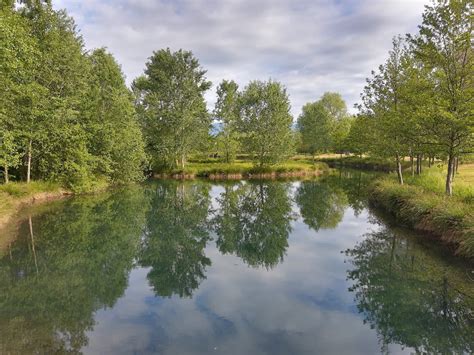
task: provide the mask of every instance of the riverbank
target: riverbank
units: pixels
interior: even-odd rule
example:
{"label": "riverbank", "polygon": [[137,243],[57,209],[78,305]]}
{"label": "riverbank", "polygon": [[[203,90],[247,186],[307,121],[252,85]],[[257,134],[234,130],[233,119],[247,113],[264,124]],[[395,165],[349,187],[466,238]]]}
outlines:
{"label": "riverbank", "polygon": [[59,199],[73,194],[73,192],[60,186],[59,184],[48,182],[32,182],[28,184],[17,182],[12,182],[5,185],[0,185],[0,230],[7,226],[11,219],[22,207],[38,203]]}
{"label": "riverbank", "polygon": [[440,240],[453,250],[455,254],[474,260],[474,189],[470,183],[463,179],[463,172],[468,180],[474,165],[460,168],[460,175],[456,177],[455,195],[451,197],[445,196],[443,192],[443,176],[441,170],[436,168],[427,170],[421,177],[408,178],[406,184],[402,186],[398,184],[394,177],[390,176],[377,179],[369,188],[369,200],[372,205],[387,211],[395,217],[397,221],[417,231],[428,233]]}
{"label": "riverbank", "polygon": [[176,169],[154,173],[155,178],[193,179],[198,178],[206,178],[212,180],[228,180],[251,179],[269,179],[318,176],[330,170],[328,165],[319,161],[314,162],[310,160],[289,160],[282,163],[267,167],[255,167],[252,161],[244,160],[238,160],[232,163],[223,163],[216,160],[209,159],[207,160],[190,161],[184,169]]}
{"label": "riverbank", "polygon": [[[334,168],[344,167],[345,168],[368,170],[375,171],[386,172],[390,172],[395,170],[395,163],[388,159],[372,157],[346,156],[338,156],[326,157],[321,157],[315,158],[322,163],[326,163],[329,167]],[[408,161],[403,161],[402,164],[403,169],[409,168],[410,162]]]}

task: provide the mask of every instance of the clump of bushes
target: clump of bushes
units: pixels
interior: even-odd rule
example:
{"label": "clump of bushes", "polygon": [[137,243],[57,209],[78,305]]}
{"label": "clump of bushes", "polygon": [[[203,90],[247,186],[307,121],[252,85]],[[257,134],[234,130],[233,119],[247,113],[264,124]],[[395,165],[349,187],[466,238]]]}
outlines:
{"label": "clump of bushes", "polygon": [[443,241],[454,246],[456,254],[469,258],[474,258],[474,211],[472,202],[464,196],[457,196],[449,197],[424,187],[423,183],[399,185],[392,177],[384,177],[375,181],[369,188],[371,203],[386,210],[396,217],[399,221],[417,230],[428,232]]}

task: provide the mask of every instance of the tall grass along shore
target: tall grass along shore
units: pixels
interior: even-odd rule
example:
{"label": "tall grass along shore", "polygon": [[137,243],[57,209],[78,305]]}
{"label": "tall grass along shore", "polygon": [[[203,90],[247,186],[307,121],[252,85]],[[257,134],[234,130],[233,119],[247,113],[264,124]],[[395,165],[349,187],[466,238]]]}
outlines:
{"label": "tall grass along shore", "polygon": [[405,185],[400,185],[393,176],[386,176],[373,182],[369,189],[369,197],[371,204],[384,209],[396,217],[398,221],[416,230],[429,233],[452,247],[455,253],[469,259],[474,259],[474,187],[472,180],[474,173],[474,165],[460,166],[459,173],[455,179],[454,195],[450,198],[444,194],[444,183],[443,174],[439,166],[428,169],[420,176],[407,178]]}

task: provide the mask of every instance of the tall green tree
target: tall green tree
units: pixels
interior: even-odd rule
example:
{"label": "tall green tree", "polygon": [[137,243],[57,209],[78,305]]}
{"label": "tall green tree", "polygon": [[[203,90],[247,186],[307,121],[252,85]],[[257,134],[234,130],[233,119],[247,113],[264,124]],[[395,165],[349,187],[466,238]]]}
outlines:
{"label": "tall green tree", "polygon": [[288,95],[285,88],[278,82],[269,80],[268,82],[256,81],[251,82],[244,90],[239,99],[239,120],[240,130],[243,135],[242,142],[248,153],[252,154],[259,167],[275,164],[289,156],[294,150],[292,125],[293,121],[290,111],[290,104]]}
{"label": "tall green tree", "polygon": [[221,130],[217,136],[217,140],[219,151],[222,152],[223,159],[227,164],[234,160],[239,147],[238,119],[239,115],[238,110],[238,85],[233,81],[223,80],[217,88],[217,99],[214,111],[214,118],[222,124]]}
{"label": "tall green tree", "polygon": [[320,102],[316,102],[312,103],[308,103],[303,106],[301,115],[298,118],[298,128],[301,134],[301,140],[303,151],[310,153],[313,157],[316,153],[328,151],[332,145],[331,132],[332,121],[329,113]]}
{"label": "tall green tree", "polygon": [[91,66],[89,77],[89,91],[85,101],[84,120],[84,125],[88,135],[88,150],[94,157],[96,174],[107,177],[114,182],[128,182],[143,179],[143,168],[146,160],[142,135],[133,104],[133,96],[126,86],[122,72],[112,55],[102,48],[95,50],[88,56]]}
{"label": "tall green tree", "polygon": [[443,152],[448,158],[448,166],[446,180],[446,193],[451,196],[455,158],[473,147],[474,117],[474,58],[473,41],[474,23],[473,18],[474,6],[472,0],[434,0],[432,5],[426,6],[418,36],[410,37],[414,47],[414,52],[416,57],[421,60],[431,73],[435,97],[433,114],[426,118],[425,126],[436,139]]}
{"label": "tall green tree", "polygon": [[298,119],[298,128],[301,134],[302,146],[302,150],[314,156],[314,154],[328,151],[343,152],[347,148],[346,139],[349,133],[350,125],[349,117],[346,104],[342,97],[339,93],[330,92],[326,92],[318,101],[304,105],[301,114]]}
{"label": "tall green tree", "polygon": [[9,180],[9,168],[15,168],[20,164],[21,150],[20,134],[21,123],[21,105],[25,97],[30,90],[33,80],[31,73],[34,69],[34,58],[38,53],[37,44],[32,36],[27,22],[13,9],[12,5],[2,3],[0,10],[0,84],[2,91],[0,98],[0,165],[3,169],[4,180],[7,184]]}
{"label": "tall green tree", "polygon": [[82,38],[77,32],[73,19],[69,17],[65,11],[55,11],[50,2],[30,1],[18,10],[29,23],[33,36],[37,41],[40,53],[35,59],[37,65],[34,71],[34,89],[30,91],[27,98],[22,104],[22,121],[21,132],[24,143],[26,170],[26,180],[30,181],[31,177],[59,180],[76,185],[81,185],[77,181],[93,179],[91,157],[87,150],[87,136],[81,124],[81,105],[87,89],[87,78],[88,64],[84,55],[84,48]]}
{"label": "tall green tree", "polygon": [[319,101],[322,105],[327,111],[333,120],[337,122],[342,120],[348,116],[347,107],[345,102],[340,94],[335,92],[325,92],[322,96]]}
{"label": "tall green tree", "polygon": [[210,88],[211,84],[205,77],[206,71],[200,66],[198,61],[190,51],[180,50],[172,53],[169,48],[155,51],[147,63],[144,75],[134,81],[133,86],[136,97],[137,108],[141,120],[148,151],[152,158],[154,167],[164,166],[179,166],[184,167],[189,154],[199,148],[199,144],[207,138],[210,129],[211,119],[207,111],[203,95]]}
{"label": "tall green tree", "polygon": [[407,154],[409,149],[407,133],[412,127],[404,114],[403,106],[407,104],[403,92],[403,88],[406,82],[406,70],[412,65],[402,38],[398,37],[393,39],[393,48],[389,53],[389,57],[384,65],[380,66],[378,72],[373,72],[371,78],[367,79],[367,84],[362,95],[363,104],[359,107],[362,114],[371,119],[370,125],[371,130],[374,135],[372,142],[372,152],[378,155],[393,157],[396,163],[399,183],[403,185],[403,178],[401,162],[403,157]]}

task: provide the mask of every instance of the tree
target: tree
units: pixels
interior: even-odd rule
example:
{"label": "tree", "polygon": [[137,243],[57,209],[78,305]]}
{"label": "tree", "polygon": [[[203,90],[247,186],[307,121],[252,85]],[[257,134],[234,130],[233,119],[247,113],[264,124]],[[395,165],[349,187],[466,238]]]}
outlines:
{"label": "tree", "polygon": [[367,116],[362,114],[358,114],[351,122],[349,132],[347,137],[347,141],[348,149],[353,153],[361,155],[370,151],[372,146],[374,135],[371,129],[371,119]]}
{"label": "tree", "polygon": [[409,38],[414,46],[414,54],[430,70],[435,97],[433,114],[427,117],[424,125],[436,139],[444,154],[448,155],[448,167],[446,179],[446,194],[451,195],[455,159],[461,154],[473,146],[474,117],[473,113],[474,105],[474,51],[472,45],[473,23],[472,16],[474,6],[471,0],[435,0],[431,6],[426,6],[422,24],[419,28],[419,35]]}
{"label": "tree", "polygon": [[322,96],[319,101],[325,109],[329,114],[333,121],[340,121],[344,119],[348,116],[347,107],[345,102],[340,94],[335,92],[325,92]]}
{"label": "tree", "polygon": [[331,118],[329,113],[320,102],[316,102],[312,103],[308,103],[303,106],[301,115],[298,118],[298,128],[301,134],[301,138],[303,150],[311,154],[314,160],[314,155],[319,152],[324,152],[330,149],[332,143],[331,138]]}
{"label": "tree", "polygon": [[338,152],[343,152],[346,148],[346,138],[349,132],[350,122],[346,104],[339,93],[326,92],[318,101],[304,105],[301,114],[298,119],[298,128],[301,134],[302,144],[303,151],[307,152],[314,156],[317,152],[325,152],[331,150]]}
{"label": "tree", "polygon": [[207,111],[203,95],[210,87],[211,83],[205,79],[206,71],[201,68],[198,61],[190,51],[183,51],[171,52],[169,48],[155,51],[147,63],[144,75],[136,79],[133,84],[134,91],[136,95],[137,108],[141,120],[148,152],[151,156],[154,168],[165,165],[174,167],[179,165],[183,168],[190,153],[198,148],[199,143],[205,140],[209,133],[211,121]]}
{"label": "tree", "polygon": [[32,37],[27,22],[17,13],[13,9],[12,5],[0,8],[0,85],[2,88],[2,93],[0,96],[0,165],[3,169],[4,180],[7,184],[9,180],[9,168],[13,168],[19,166],[21,154],[19,134],[19,129],[21,126],[21,121],[20,117],[21,111],[20,106],[25,96],[28,92],[33,79],[31,73],[34,67],[34,62],[33,58],[38,54],[36,41]]}
{"label": "tree", "polygon": [[352,123],[353,118],[347,115],[343,117],[339,120],[335,122],[332,132],[332,148],[334,152],[341,154],[349,150],[349,146],[348,139],[350,130]]}
{"label": "tree", "polygon": [[372,78],[368,79],[362,95],[363,105],[359,106],[361,113],[371,120],[370,125],[374,135],[372,145],[372,151],[379,155],[392,157],[395,158],[399,183],[403,185],[403,178],[401,162],[403,157],[408,153],[408,145],[407,132],[411,129],[410,122],[403,113],[402,107],[406,104],[405,98],[402,94],[404,85],[406,80],[406,71],[412,63],[402,40],[399,36],[393,40],[393,48],[389,53],[389,57],[384,65],[381,65],[377,73],[372,72]]}
{"label": "tree", "polygon": [[241,95],[239,101],[239,120],[240,130],[243,135],[242,139],[243,145],[248,152],[253,155],[259,167],[275,164],[281,161],[293,152],[294,148],[291,144],[293,140],[292,125],[293,120],[290,111],[290,107],[289,98],[285,89],[280,83],[270,80],[266,82],[258,81],[254,81],[249,84]]}
{"label": "tree", "polygon": [[223,80],[217,89],[217,99],[214,111],[214,118],[222,124],[221,129],[217,136],[217,142],[219,151],[223,153],[223,159],[227,164],[233,161],[239,148],[238,119],[238,85],[233,81]]}
{"label": "tree", "polygon": [[137,181],[143,178],[143,165],[146,160],[142,135],[133,105],[133,98],[126,86],[122,72],[112,55],[102,48],[93,51],[88,57],[91,64],[91,69],[89,75],[89,92],[86,98],[84,125],[88,135],[88,151],[94,156],[95,173],[101,176],[105,176],[114,182],[124,182]]}

